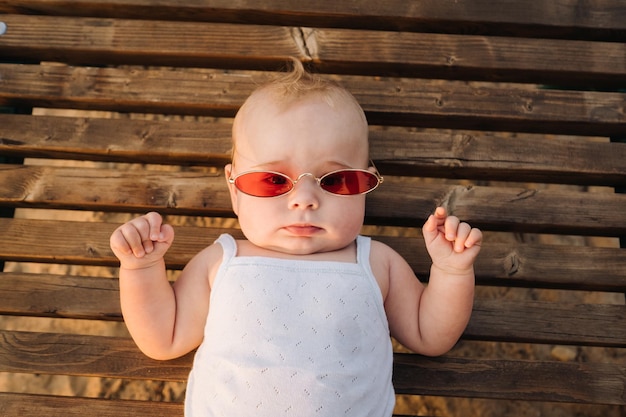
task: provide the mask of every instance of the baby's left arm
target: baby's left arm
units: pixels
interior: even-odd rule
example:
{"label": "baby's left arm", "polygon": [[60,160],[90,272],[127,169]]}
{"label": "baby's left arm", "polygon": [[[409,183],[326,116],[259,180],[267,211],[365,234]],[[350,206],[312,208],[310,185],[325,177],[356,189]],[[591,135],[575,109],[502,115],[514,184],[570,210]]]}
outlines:
{"label": "baby's left arm", "polygon": [[390,249],[381,248],[380,253],[386,254],[377,260],[385,259],[381,274],[388,277],[381,286],[385,300],[385,306],[392,335],[408,348],[418,353],[433,356],[443,354],[453,347],[464,330],[469,320],[473,304],[474,290],[474,274],[473,263],[480,250],[482,235],[480,230],[472,227],[453,216],[448,216],[444,208],[439,207],[423,226],[423,233],[427,249],[432,261],[429,283],[426,287],[418,281],[408,264],[396,253]]}

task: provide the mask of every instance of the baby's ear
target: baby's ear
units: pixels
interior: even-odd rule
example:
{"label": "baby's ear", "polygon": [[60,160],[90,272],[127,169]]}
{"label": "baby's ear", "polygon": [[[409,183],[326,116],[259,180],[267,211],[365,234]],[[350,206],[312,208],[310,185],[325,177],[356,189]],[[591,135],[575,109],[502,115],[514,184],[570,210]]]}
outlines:
{"label": "baby's ear", "polygon": [[224,168],[225,177],[228,186],[231,199],[232,208],[235,214],[238,215],[237,204],[237,190],[234,184],[230,182],[230,180],[232,173],[232,164],[227,164]]}
{"label": "baby's ear", "polygon": [[225,165],[224,170],[226,180],[228,181],[232,173],[232,163],[231,165],[230,163]]}

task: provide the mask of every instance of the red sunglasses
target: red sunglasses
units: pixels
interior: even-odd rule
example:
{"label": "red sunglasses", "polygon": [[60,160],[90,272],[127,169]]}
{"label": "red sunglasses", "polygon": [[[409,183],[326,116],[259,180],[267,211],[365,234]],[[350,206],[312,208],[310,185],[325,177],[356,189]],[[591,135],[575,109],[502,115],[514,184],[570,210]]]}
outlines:
{"label": "red sunglasses", "polygon": [[305,176],[312,176],[321,188],[328,193],[346,196],[364,194],[371,192],[383,182],[383,178],[377,171],[373,172],[362,169],[341,169],[324,174],[319,178],[310,173],[303,173],[294,180],[285,174],[273,171],[267,171],[257,170],[244,172],[228,179],[230,183],[235,185],[237,189],[246,194],[257,197],[277,197],[291,192],[298,181]]}

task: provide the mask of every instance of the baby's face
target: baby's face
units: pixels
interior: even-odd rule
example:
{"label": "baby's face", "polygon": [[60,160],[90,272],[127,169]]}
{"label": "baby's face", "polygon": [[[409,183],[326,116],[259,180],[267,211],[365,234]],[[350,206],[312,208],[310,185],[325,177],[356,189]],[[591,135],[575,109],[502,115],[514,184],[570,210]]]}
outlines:
{"label": "baby's face", "polygon": [[[267,170],[280,172],[296,180],[302,173],[309,173],[316,177],[338,169],[368,167],[367,124],[354,108],[339,101],[332,107],[322,98],[315,94],[283,107],[260,101],[247,110],[234,130],[236,149],[232,165],[226,166],[226,177],[232,177],[249,170]],[[264,198],[245,195],[233,185],[229,184],[233,208],[239,219],[240,225],[248,240],[259,247],[285,253],[302,255],[332,251],[344,248],[352,242],[360,231],[363,221],[365,206],[365,195],[339,196],[323,191],[312,176],[303,176],[290,193],[276,197]]]}

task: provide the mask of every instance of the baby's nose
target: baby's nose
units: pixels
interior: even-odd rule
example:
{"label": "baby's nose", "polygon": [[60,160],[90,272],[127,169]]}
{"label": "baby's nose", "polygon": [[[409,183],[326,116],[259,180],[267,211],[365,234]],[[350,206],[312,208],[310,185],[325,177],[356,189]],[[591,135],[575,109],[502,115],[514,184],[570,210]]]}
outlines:
{"label": "baby's nose", "polygon": [[313,175],[308,173],[306,173],[299,176],[294,185],[294,188],[289,195],[289,204],[291,209],[301,208],[302,209],[315,209],[319,207],[319,195],[322,191]]}

